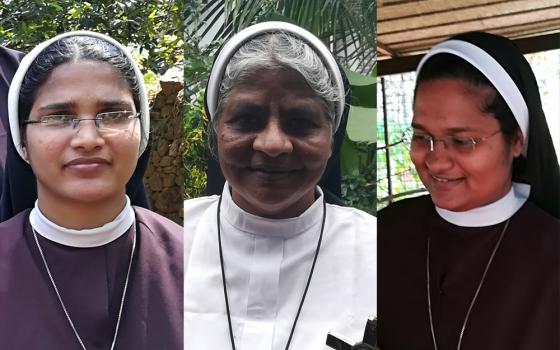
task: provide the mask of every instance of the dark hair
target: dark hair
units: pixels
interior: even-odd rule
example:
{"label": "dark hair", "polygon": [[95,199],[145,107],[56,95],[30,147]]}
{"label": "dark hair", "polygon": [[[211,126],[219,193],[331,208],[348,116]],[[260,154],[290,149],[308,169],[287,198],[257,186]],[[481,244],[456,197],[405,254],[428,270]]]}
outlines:
{"label": "dark hair", "polygon": [[503,98],[497,91],[491,82],[476,68],[461,58],[451,54],[445,53],[441,53],[435,55],[428,59],[421,69],[417,77],[414,98],[415,100],[417,90],[420,85],[425,82],[438,79],[460,79],[476,87],[481,87],[490,88],[491,92],[480,107],[482,112],[490,114],[498,120],[501,131],[507,141],[512,142],[514,139],[519,126],[511,110]]}
{"label": "dark hair", "polygon": [[[140,111],[140,88],[138,78],[135,73],[133,65],[124,53],[118,48],[112,44],[102,39],[83,35],[77,36],[65,37],[51,44],[38,55],[28,69],[22,83],[19,95],[18,110],[20,126],[28,118],[38,90],[45,82],[55,68],[62,64],[70,62],[76,62],[82,60],[90,60],[104,62],[108,63],[115,68],[128,83],[132,94],[136,109]],[[25,127],[21,127],[21,140],[25,140]]]}

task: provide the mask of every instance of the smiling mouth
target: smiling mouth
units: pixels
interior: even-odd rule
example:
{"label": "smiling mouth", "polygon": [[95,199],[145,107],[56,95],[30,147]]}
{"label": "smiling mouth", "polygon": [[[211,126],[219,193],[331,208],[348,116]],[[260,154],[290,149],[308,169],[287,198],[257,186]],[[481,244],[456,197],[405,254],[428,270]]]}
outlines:
{"label": "smiling mouth", "polygon": [[247,168],[255,177],[267,182],[272,182],[285,181],[289,179],[292,180],[295,173],[298,171],[294,169],[274,168],[252,167]]}
{"label": "smiling mouth", "polygon": [[437,182],[438,183],[451,183],[458,182],[463,180],[463,178],[448,178],[440,177],[430,174],[431,178]]}

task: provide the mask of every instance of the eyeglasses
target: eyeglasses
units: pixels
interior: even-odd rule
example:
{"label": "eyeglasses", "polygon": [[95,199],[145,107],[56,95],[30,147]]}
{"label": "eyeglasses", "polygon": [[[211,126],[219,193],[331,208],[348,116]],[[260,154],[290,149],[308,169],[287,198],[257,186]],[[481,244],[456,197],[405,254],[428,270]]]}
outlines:
{"label": "eyeglasses", "polygon": [[440,138],[435,138],[430,135],[419,134],[413,133],[411,139],[411,151],[416,152],[433,152],[436,144],[438,141],[443,143],[446,150],[459,154],[468,154],[472,152],[476,149],[476,145],[501,132],[501,130],[498,130],[487,136],[478,138],[474,137],[470,137],[448,136]]}
{"label": "eyeglasses", "polygon": [[79,118],[75,115],[49,115],[40,117],[39,120],[27,120],[23,122],[24,125],[37,124],[43,124],[46,128],[54,130],[72,130],[76,128],[80,122],[87,120],[93,120],[96,126],[100,131],[113,130],[119,131],[127,129],[130,125],[131,120],[135,119],[140,117],[140,113],[135,113],[131,111],[112,111],[97,114],[95,118]]}

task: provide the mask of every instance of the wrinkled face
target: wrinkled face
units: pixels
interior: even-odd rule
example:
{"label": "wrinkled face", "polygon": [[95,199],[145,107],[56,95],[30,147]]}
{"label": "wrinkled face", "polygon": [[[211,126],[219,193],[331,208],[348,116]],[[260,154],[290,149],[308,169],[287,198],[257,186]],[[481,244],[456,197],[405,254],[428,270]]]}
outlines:
{"label": "wrinkled face", "polygon": [[321,177],[331,153],[331,123],[325,112],[321,101],[298,73],[292,70],[278,69],[263,69],[254,73],[249,82],[241,83],[233,89],[219,118],[217,127],[219,160],[222,171],[231,186],[233,199],[241,208],[255,215],[273,218],[285,218],[298,216],[313,203],[315,187]]}
{"label": "wrinkled face", "polygon": [[454,152],[442,142],[436,142],[433,151],[416,149],[412,145],[410,156],[423,183],[429,192],[435,205],[442,208],[454,211],[464,211],[482,206],[494,202],[506,194],[511,186],[511,170],[513,159],[522,153],[522,137],[519,131],[513,143],[506,141],[500,130],[499,122],[495,117],[482,111],[485,99],[492,93],[489,87],[477,87],[458,79],[439,79],[421,83],[418,87],[413,111],[414,115],[412,123],[415,136],[429,135],[437,139],[454,135],[458,140],[468,138],[487,138],[477,143],[473,151],[466,153]]}
{"label": "wrinkled face", "polygon": [[[106,200],[117,199],[121,201],[125,193],[125,186],[134,171],[139,153],[140,135],[140,121],[134,118],[123,130],[110,132],[100,131],[92,120],[81,121],[75,128],[54,128],[41,124],[30,124],[26,126],[25,152],[37,179],[37,189],[40,203],[54,200],[81,203],[102,203]],[[74,115],[81,119],[95,118],[98,113],[126,110],[136,112],[133,97],[127,83],[111,65],[104,62],[86,60],[77,62],[65,63],[55,68],[42,86],[38,90],[29,117],[29,121],[38,120],[42,117],[52,115]]]}

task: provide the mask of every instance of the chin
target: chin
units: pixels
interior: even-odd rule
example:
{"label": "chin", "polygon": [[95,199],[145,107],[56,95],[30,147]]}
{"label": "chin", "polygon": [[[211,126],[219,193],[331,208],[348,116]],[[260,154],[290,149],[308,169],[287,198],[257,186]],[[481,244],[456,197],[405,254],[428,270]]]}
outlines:
{"label": "chin", "polygon": [[445,209],[450,211],[459,212],[466,211],[471,209],[475,207],[476,206],[468,206],[467,204],[460,202],[455,201],[457,200],[451,199],[446,199],[438,198],[434,196],[431,196],[433,201],[434,205],[442,209]]}

